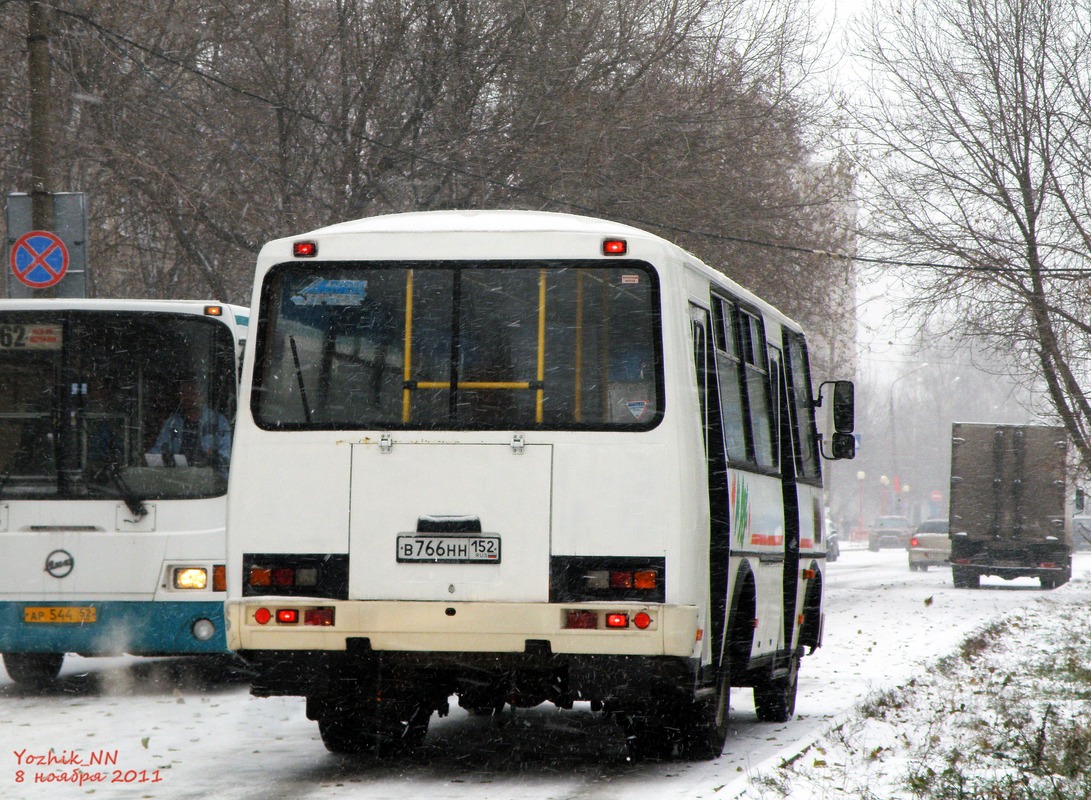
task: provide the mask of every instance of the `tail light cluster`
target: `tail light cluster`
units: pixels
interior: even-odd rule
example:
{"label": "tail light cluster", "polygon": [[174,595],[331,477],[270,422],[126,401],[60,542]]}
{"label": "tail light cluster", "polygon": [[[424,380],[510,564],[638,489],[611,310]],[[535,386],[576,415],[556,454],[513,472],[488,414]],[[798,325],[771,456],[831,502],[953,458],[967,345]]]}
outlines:
{"label": "tail light cluster", "polygon": [[303,625],[329,627],[334,625],[335,617],[335,609],[331,607],[318,607],[304,608],[288,607],[270,608],[262,606],[254,610],[252,617],[254,622],[260,625],[274,624],[279,625]]}
{"label": "tail light cluster", "polygon": [[243,554],[243,596],[266,596],[315,597],[338,599],[348,599],[348,556],[344,554]]}
{"label": "tail light cluster", "polygon": [[569,629],[606,630],[620,630],[634,628],[645,630],[654,627],[655,619],[648,611],[640,611],[634,614],[626,611],[601,611],[589,609],[569,609],[564,612],[564,628]]}
{"label": "tail light cluster", "polygon": [[909,542],[910,546],[912,547],[916,547],[920,546],[920,542],[916,537],[912,537]]}
{"label": "tail light cluster", "polygon": [[550,571],[550,601],[563,603],[593,601],[631,601],[647,603],[665,603],[665,560],[661,557],[636,558],[632,557],[620,557],[552,556]]}

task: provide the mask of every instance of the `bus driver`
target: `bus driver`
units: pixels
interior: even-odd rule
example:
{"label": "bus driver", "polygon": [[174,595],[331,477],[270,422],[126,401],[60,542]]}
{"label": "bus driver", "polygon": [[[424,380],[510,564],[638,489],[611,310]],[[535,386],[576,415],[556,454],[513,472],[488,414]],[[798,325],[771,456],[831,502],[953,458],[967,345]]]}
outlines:
{"label": "bus driver", "polygon": [[151,451],[163,455],[164,463],[170,464],[174,456],[180,455],[185,458],[185,464],[191,466],[214,465],[225,471],[230,459],[232,431],[230,424],[225,416],[204,403],[195,380],[186,378],[179,385],[179,406],[164,422]]}

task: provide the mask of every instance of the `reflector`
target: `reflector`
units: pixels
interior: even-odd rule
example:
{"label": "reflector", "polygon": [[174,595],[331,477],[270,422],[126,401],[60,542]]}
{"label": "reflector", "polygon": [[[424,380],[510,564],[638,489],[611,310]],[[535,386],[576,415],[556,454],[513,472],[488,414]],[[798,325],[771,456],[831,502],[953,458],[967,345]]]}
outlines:
{"label": "reflector", "polygon": [[260,607],[254,613],[254,618],[257,623],[262,625],[266,624],[272,619],[272,615],[268,608]]}
{"label": "reflector", "polygon": [[639,612],[634,617],[633,622],[636,627],[643,630],[649,627],[652,621],[651,617],[645,612]]}

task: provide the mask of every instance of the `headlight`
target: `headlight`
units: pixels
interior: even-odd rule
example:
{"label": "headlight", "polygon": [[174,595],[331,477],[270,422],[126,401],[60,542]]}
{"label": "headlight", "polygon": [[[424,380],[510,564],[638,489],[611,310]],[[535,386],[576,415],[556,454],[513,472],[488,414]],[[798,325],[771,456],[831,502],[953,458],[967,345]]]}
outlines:
{"label": "headlight", "polygon": [[173,579],[173,587],[176,589],[191,589],[202,590],[207,587],[207,570],[204,568],[184,567],[174,568]]}

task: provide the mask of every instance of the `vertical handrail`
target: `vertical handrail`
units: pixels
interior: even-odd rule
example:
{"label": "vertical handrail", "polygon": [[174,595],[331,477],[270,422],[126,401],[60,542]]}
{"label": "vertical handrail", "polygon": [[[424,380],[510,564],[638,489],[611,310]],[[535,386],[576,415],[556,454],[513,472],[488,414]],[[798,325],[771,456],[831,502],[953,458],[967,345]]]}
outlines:
{"label": "vertical handrail", "polygon": [[575,380],[574,393],[574,422],[582,422],[582,379],[583,357],[583,307],[584,273],[581,269],[577,271],[576,302],[575,356],[574,363]]}
{"label": "vertical handrail", "polygon": [[536,391],[536,423],[541,424],[544,418],[544,381],[545,359],[546,309],[546,269],[540,269],[539,282],[537,370],[538,387]]}
{"label": "vertical handrail", "polygon": [[403,399],[402,418],[403,424],[409,424],[411,411],[411,392],[410,388],[411,370],[411,356],[413,313],[413,270],[408,268],[406,286],[405,327],[403,351]]}

